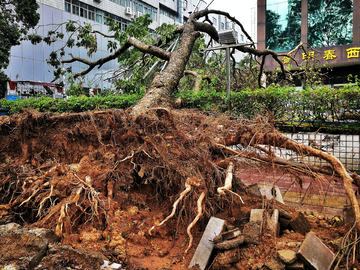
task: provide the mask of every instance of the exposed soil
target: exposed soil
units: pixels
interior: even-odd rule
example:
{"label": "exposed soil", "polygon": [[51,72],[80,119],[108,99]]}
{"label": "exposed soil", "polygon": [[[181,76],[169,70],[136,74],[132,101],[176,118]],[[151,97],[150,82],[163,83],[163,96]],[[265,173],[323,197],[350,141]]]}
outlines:
{"label": "exposed soil", "polygon": [[[59,115],[29,111],[20,115],[0,118],[0,220],[2,224],[12,221],[24,226],[37,227],[52,229],[60,239],[61,245],[68,245],[80,251],[58,248],[52,244],[37,269],[98,269],[98,262],[87,260],[83,249],[88,249],[102,253],[109,261],[120,263],[127,269],[187,269],[210,217],[215,216],[224,219],[230,224],[241,229],[248,221],[251,209],[277,207],[295,215],[296,210],[283,205],[247,194],[240,180],[234,178],[232,190],[242,197],[244,204],[232,193],[219,194],[217,188],[223,186],[229,162],[245,164],[253,161],[242,158],[217,145],[218,142],[229,141],[233,133],[241,129],[243,140],[251,139],[255,129],[259,133],[275,132],[267,122],[253,122],[191,111],[174,111],[158,108],[133,120],[127,112],[118,110]],[[260,245],[248,245],[241,248],[241,261],[236,265],[237,269],[251,269],[256,263],[269,261],[285,243],[302,241],[305,236],[282,228],[280,238],[275,238],[271,232],[263,231]],[[343,224],[343,220],[309,215],[308,219],[312,226],[312,231],[336,253],[340,248],[333,241],[345,235],[351,228],[352,224]],[[12,257],[25,258],[24,254],[15,255],[26,242],[9,242],[6,238],[0,237],[1,254],[0,265],[4,265]],[[194,240],[188,252],[184,254],[189,245],[189,237],[186,230],[198,214],[197,202],[201,193],[205,193],[205,198],[201,205],[202,212],[201,217],[191,230]],[[179,203],[174,216],[163,225],[155,227],[150,236],[149,229],[162,221],[171,213],[174,203],[185,189],[188,182],[191,190]]]}

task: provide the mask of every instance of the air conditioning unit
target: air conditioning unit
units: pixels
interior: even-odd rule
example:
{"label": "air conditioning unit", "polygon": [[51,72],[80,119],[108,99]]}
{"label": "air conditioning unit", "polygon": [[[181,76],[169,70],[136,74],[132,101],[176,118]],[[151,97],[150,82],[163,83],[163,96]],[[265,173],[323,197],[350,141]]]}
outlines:
{"label": "air conditioning unit", "polygon": [[141,12],[137,12],[136,16],[137,18],[143,15]]}
{"label": "air conditioning unit", "polygon": [[127,7],[125,11],[125,14],[130,15],[132,14],[132,11],[130,7]]}
{"label": "air conditioning unit", "polygon": [[94,2],[99,3],[101,3],[102,0],[94,0]]}

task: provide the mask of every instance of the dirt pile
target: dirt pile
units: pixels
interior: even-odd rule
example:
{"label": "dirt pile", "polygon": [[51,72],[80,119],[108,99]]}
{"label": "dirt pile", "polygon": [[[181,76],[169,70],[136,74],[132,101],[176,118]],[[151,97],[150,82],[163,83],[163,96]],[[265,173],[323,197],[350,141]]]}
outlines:
{"label": "dirt pile", "polygon": [[[238,164],[273,160],[272,151],[261,146],[279,139],[279,143],[289,143],[268,123],[260,120],[253,122],[215,114],[155,108],[135,118],[121,110],[98,111],[76,114],[62,114],[40,113],[33,111],[0,119],[0,223],[4,224],[12,221],[22,225],[52,229],[60,239],[61,243],[76,248],[88,248],[103,254],[111,261],[122,263],[128,269],[159,269],[163,267],[178,269],[187,267],[210,216],[222,217],[230,222],[238,222],[253,208],[262,208],[264,201],[245,195],[240,181],[231,178],[230,186],[224,186],[230,174],[229,169],[233,164],[235,171]],[[173,210],[174,215],[162,225],[155,227],[150,234],[150,228],[163,222]],[[287,168],[288,172],[295,170],[298,178],[300,173],[306,173],[306,169]],[[245,256],[249,258],[262,248],[256,247]],[[81,263],[72,263],[65,267],[82,267]],[[259,150],[263,151],[268,156],[259,156]],[[59,269],[67,264],[58,262]],[[194,236],[192,248],[188,242]],[[312,171],[310,175],[315,178],[318,174]],[[240,202],[239,194],[245,203]],[[230,192],[231,187],[237,194]]]}

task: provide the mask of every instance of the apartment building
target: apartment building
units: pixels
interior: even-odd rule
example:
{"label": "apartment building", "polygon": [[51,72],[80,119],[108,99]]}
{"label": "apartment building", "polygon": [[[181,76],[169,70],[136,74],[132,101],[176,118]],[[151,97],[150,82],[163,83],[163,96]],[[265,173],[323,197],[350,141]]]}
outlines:
{"label": "apartment building", "polygon": [[[131,21],[131,18],[145,14],[149,14],[153,20],[150,26],[152,30],[164,23],[173,23],[180,24],[186,22],[191,12],[201,9],[206,8],[208,4],[204,1],[192,0],[38,0],[40,17],[38,33],[43,36],[57,25],[68,20],[78,21],[92,24],[94,29],[108,34],[107,18],[109,17],[118,22],[124,30]],[[12,48],[11,53],[10,64],[5,72],[9,77],[11,81],[26,81],[50,83],[53,79],[53,70],[46,62],[51,52],[56,50],[64,45],[64,41],[60,40],[49,46],[44,43],[33,45],[28,41],[24,41],[18,46]],[[85,84],[91,87],[96,87],[100,89],[107,88],[111,88],[111,80],[109,78],[113,75],[113,71],[118,68],[118,64],[115,60],[105,64],[99,69],[95,68],[86,76]],[[93,61],[108,55],[107,46],[107,38],[97,35],[98,45],[97,51],[89,58],[86,51],[75,47],[71,49],[67,49],[64,58],[65,60],[70,52],[73,56],[78,56]],[[244,36],[238,28],[231,22],[222,16],[215,15],[211,15],[211,19],[218,30],[234,28],[238,37],[238,42],[244,41]],[[83,64],[76,62],[71,64],[73,72],[78,72],[86,68]]]}

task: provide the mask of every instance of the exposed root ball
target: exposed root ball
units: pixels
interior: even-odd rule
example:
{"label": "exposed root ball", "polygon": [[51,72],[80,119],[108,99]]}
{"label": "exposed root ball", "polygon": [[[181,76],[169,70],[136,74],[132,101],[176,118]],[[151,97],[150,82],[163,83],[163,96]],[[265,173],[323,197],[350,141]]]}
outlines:
{"label": "exposed root ball", "polygon": [[192,245],[191,228],[202,215],[209,216],[215,214],[219,209],[214,201],[225,199],[230,195],[240,196],[232,191],[233,184],[233,174],[238,162],[264,162],[278,164],[287,164],[286,169],[308,174],[312,177],[316,177],[316,172],[309,170],[307,164],[296,164],[281,160],[274,154],[277,149],[285,149],[305,155],[310,155],[327,160],[334,170],[343,180],[358,220],[360,217],[359,208],[351,186],[352,180],[341,163],[330,155],[307,146],[300,145],[284,136],[264,120],[250,121],[230,118],[223,115],[218,116],[190,110],[171,110],[164,108],[154,108],[134,119],[129,113],[121,110],[96,111],[77,114],[53,114],[31,111],[0,120],[0,209],[5,212],[23,213],[22,217],[25,222],[55,229],[59,236],[70,233],[84,224],[91,222],[92,226],[104,228],[108,225],[109,216],[113,217],[116,210],[120,210],[124,201],[118,194],[129,191],[133,186],[151,185],[155,198],[160,202],[171,198],[172,213],[160,223],[150,229],[153,224],[146,229],[151,234],[155,227],[161,226],[176,214],[180,202],[186,209],[180,213],[187,216],[187,220],[193,220],[188,227],[190,241],[187,252]]}

